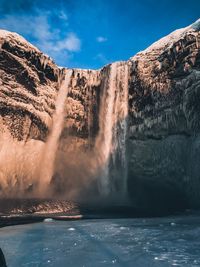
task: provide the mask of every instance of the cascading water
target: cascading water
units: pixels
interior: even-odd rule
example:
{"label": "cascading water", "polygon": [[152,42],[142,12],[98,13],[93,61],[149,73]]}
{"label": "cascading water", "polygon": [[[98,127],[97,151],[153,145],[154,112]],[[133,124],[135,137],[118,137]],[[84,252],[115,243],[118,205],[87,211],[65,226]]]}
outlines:
{"label": "cascading water", "polygon": [[105,84],[101,102],[99,120],[99,134],[96,141],[96,150],[98,151],[99,159],[99,163],[101,166],[101,173],[99,179],[99,188],[100,192],[104,195],[108,195],[110,190],[109,185],[109,163],[110,155],[112,148],[112,136],[113,122],[114,124],[113,117],[113,112],[115,96],[115,87],[117,67],[117,63],[111,64],[109,81]]}
{"label": "cascading water", "polygon": [[127,63],[121,61],[118,65],[116,79],[116,101],[114,107],[114,119],[115,121],[113,131],[113,137],[112,141],[113,147],[111,155],[111,168],[110,173],[111,179],[112,191],[116,192],[120,192],[122,195],[126,195],[127,191],[127,167],[126,142],[127,138],[128,118],[128,78],[129,72]]}
{"label": "cascading water", "polygon": [[116,62],[110,66],[110,73],[108,81],[104,83],[103,94],[101,100],[99,118],[99,133],[96,140],[96,145],[95,147],[99,154],[99,163],[101,166],[99,181],[99,192],[104,195],[119,193],[125,194],[127,181],[126,147],[127,124],[128,108],[128,65],[123,62]]}
{"label": "cascading water", "polygon": [[43,156],[42,155],[41,170],[39,176],[39,189],[40,193],[42,193],[46,191],[51,181],[54,171],[54,165],[58,143],[62,130],[62,128],[64,120],[64,115],[65,115],[64,111],[65,103],[68,93],[69,89],[69,85],[72,73],[72,70],[66,70],[66,73],[62,71],[59,77],[58,82],[60,87],[56,101],[55,106],[55,111],[53,115],[52,128],[49,136],[45,145]]}

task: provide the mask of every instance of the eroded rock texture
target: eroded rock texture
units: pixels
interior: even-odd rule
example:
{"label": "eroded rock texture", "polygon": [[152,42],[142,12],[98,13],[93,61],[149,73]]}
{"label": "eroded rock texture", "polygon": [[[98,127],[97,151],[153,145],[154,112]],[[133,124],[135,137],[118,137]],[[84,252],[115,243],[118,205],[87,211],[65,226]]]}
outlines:
{"label": "eroded rock texture", "polygon": [[52,114],[54,110],[54,104],[57,93],[57,83],[59,71],[57,67],[47,56],[43,54],[36,48],[30,44],[24,39],[17,34],[1,31],[0,35],[0,104],[1,126],[1,132],[7,128],[13,137],[20,141],[34,138],[44,140],[47,134]]}
{"label": "eroded rock texture", "polygon": [[98,117],[100,98],[101,75],[99,71],[88,70],[74,69],[72,75],[70,90],[67,97],[66,108],[66,122],[64,127],[63,136],[68,135],[76,136],[84,138],[94,138],[98,131]]}
{"label": "eroded rock texture", "polygon": [[200,124],[199,115],[200,85],[200,20],[185,29],[178,30],[162,39],[131,59],[132,65],[129,92],[129,112],[130,118],[129,141],[129,181],[131,185],[131,194],[141,206],[147,207],[152,204],[173,208],[175,204],[184,206],[187,201],[200,205],[199,190],[200,186],[199,149],[199,138]]}

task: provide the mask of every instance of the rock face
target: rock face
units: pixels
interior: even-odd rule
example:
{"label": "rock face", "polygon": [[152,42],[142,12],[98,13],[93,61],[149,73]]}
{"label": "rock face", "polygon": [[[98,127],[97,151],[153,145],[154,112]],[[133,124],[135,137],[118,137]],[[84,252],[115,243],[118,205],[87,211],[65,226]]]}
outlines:
{"label": "rock face", "polygon": [[[144,210],[152,209],[156,211],[178,209],[188,207],[200,207],[199,191],[200,187],[199,167],[200,143],[199,133],[200,129],[199,109],[200,89],[200,20],[188,27],[176,31],[160,40],[142,52],[125,62],[114,63],[96,71],[73,69],[65,106],[65,117],[56,160],[55,175],[52,180],[57,189],[62,191],[63,187],[85,189],[90,185],[105,193],[124,198],[124,194],[128,192],[134,206]],[[17,34],[0,30],[0,108],[1,140],[5,140],[5,132],[20,151],[29,151],[32,140],[37,147],[37,160],[43,146],[51,129],[56,97],[59,93],[59,79],[61,70],[47,57]],[[0,175],[0,182],[3,193],[11,187],[21,188],[21,184],[26,183],[25,191],[29,191],[37,179],[35,174],[28,178],[31,164],[19,178],[15,167],[14,178],[10,178],[7,171]],[[2,143],[0,155],[5,155]],[[106,187],[110,187],[108,191],[101,189]],[[28,161],[33,161],[31,156]]]}
{"label": "rock face", "polygon": [[200,176],[199,161],[199,136],[200,126],[199,121],[200,73],[200,20],[188,27],[177,31],[165,37],[131,59],[132,66],[129,90],[129,112],[130,118],[129,141],[129,178],[131,194],[138,204],[147,208],[150,205],[159,205],[173,208],[176,204],[185,206],[185,202],[189,202],[192,206],[200,204],[199,197]]}
{"label": "rock face", "polygon": [[46,56],[20,36],[16,34],[5,31],[0,31],[0,126],[0,180],[1,194],[11,194],[13,190],[20,195],[20,191],[27,190],[31,187],[35,178],[37,165],[40,160],[40,154],[43,145],[41,141],[46,140],[51,124],[52,118],[55,108],[55,102],[58,92],[58,80],[61,70]]}
{"label": "rock face", "polygon": [[[11,134],[19,141],[30,138],[39,139],[43,140],[47,134],[48,128],[52,114],[54,110],[54,103],[58,88],[57,89],[57,84],[59,69],[47,56],[43,54],[36,48],[30,44],[24,39],[17,34],[1,31],[0,34],[0,75],[1,79],[0,84],[0,104],[2,124],[6,126]],[[3,126],[0,131],[4,130]]]}
{"label": "rock face", "polygon": [[72,76],[70,90],[67,98],[66,109],[67,118],[63,133],[63,137],[66,133],[66,135],[78,136],[84,138],[93,138],[97,135],[98,129],[98,117],[100,98],[101,75],[100,71],[74,69]]}

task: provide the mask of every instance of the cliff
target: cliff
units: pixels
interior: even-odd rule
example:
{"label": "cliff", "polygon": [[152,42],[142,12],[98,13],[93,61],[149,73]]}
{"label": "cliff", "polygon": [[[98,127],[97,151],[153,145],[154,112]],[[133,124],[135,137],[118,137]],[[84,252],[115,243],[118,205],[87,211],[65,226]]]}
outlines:
{"label": "cliff", "polygon": [[[71,196],[71,191],[83,191],[90,187],[107,195],[118,195],[119,199],[129,192],[133,205],[145,210],[152,208],[156,210],[164,209],[169,210],[200,206],[199,190],[200,186],[199,168],[200,142],[199,136],[200,126],[199,113],[200,83],[200,20],[183,29],[178,30],[163,38],[145,50],[139,53],[125,62],[114,63],[99,70],[85,70],[73,69],[69,84],[69,88],[65,103],[63,124],[56,159],[55,175],[52,181],[57,190],[63,192],[63,187],[68,189],[67,193]],[[0,31],[0,108],[1,140],[5,140],[5,133],[11,136],[9,140],[15,148],[20,146],[20,151],[30,151],[30,143],[35,140],[34,146],[38,147],[36,157],[28,157],[28,161],[41,160],[40,151],[44,146],[52,127],[53,115],[55,111],[55,102],[59,92],[59,80],[61,69],[56,66],[53,61],[17,34],[4,31]],[[7,172],[2,174],[1,183],[2,191],[25,183],[22,178],[17,178],[18,166],[15,170],[15,178],[7,179]],[[28,179],[25,191],[29,192],[37,179],[34,169],[32,176]],[[26,181],[27,171],[27,165],[19,170]],[[1,148],[2,159],[6,155]],[[30,163],[29,170],[33,167]]]}
{"label": "cliff", "polygon": [[199,170],[199,133],[200,129],[199,110],[200,84],[200,20],[188,27],[176,31],[160,40],[142,52],[131,58],[132,64],[129,91],[129,113],[130,117],[129,140],[129,164],[130,186],[133,198],[139,202],[141,206],[156,205],[156,206],[163,205],[166,207],[184,206],[186,202],[193,206],[199,206],[199,189],[200,183]]}
{"label": "cliff", "polygon": [[39,139],[44,139],[47,133],[51,117],[55,107],[54,103],[58,88],[57,87],[57,83],[59,70],[49,57],[43,54],[36,48],[30,44],[23,38],[17,34],[1,30],[0,33],[0,75],[1,79],[0,84],[0,94],[1,123],[6,127],[1,127],[1,131],[8,128],[13,137],[19,140],[30,138]]}

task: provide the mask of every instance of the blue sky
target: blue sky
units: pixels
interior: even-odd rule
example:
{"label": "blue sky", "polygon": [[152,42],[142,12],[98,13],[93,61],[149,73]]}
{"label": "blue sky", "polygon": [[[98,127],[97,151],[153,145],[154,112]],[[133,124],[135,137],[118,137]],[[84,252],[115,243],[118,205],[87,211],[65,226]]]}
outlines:
{"label": "blue sky", "polygon": [[139,51],[144,49],[157,40],[175,29],[184,27],[196,21],[200,16],[200,0],[95,0],[14,0],[0,0],[0,28],[16,32],[22,35],[29,41],[35,45],[44,52],[52,57],[58,65],[67,67],[86,68],[99,68],[104,65],[117,60],[126,60],[135,54]]}

